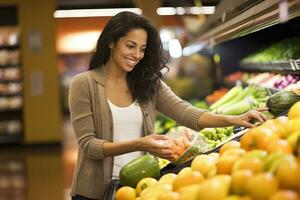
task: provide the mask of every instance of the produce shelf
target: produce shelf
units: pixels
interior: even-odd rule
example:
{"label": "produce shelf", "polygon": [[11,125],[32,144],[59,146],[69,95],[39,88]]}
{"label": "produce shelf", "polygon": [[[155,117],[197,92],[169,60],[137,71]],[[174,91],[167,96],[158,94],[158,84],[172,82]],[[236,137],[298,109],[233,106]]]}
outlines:
{"label": "produce shelf", "polygon": [[295,60],[291,59],[288,61],[277,61],[265,63],[241,63],[240,65],[241,69],[248,71],[257,71],[268,72],[272,71],[275,72],[292,73],[299,74],[300,72],[300,59]]}

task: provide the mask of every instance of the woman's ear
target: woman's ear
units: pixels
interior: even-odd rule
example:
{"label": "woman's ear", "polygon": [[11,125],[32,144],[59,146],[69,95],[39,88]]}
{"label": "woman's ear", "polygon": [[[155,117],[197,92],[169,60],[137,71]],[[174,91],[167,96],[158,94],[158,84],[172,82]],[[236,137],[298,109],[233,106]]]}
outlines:
{"label": "woman's ear", "polygon": [[114,45],[112,41],[109,45],[109,48],[112,49]]}

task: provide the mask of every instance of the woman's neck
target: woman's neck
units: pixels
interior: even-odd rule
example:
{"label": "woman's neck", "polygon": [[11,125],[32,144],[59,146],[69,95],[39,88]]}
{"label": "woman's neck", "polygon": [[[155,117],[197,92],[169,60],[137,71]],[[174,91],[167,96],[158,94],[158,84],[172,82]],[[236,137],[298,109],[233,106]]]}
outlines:
{"label": "woman's neck", "polygon": [[127,72],[126,72],[113,64],[112,64],[108,62],[104,66],[106,74],[108,79],[118,81],[123,81],[127,79]]}

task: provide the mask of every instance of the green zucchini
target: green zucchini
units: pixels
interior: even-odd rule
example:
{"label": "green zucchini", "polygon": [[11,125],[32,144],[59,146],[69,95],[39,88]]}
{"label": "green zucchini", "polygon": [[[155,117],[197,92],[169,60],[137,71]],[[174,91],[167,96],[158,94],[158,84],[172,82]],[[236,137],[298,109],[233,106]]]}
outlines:
{"label": "green zucchini", "polygon": [[130,186],[135,188],[138,182],[142,179],[148,177],[156,178],[157,179],[160,175],[160,170],[158,160],[152,155],[148,155],[148,154],[139,157],[131,161],[122,168],[119,174],[119,178],[122,185],[126,186]]}
{"label": "green zucchini", "polygon": [[298,95],[292,91],[283,90],[283,91],[278,92],[269,97],[266,104],[269,109],[269,112],[276,116],[286,111],[288,111],[291,106],[295,103],[300,100],[300,99],[299,95]]}

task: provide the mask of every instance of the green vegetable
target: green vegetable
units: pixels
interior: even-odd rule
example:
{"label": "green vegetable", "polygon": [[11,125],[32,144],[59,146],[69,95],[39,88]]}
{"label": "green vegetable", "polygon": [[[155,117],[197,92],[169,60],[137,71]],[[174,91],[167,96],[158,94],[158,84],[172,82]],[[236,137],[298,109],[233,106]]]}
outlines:
{"label": "green vegetable", "polygon": [[236,96],[241,92],[243,91],[243,90],[242,86],[238,85],[236,86],[231,89],[220,99],[213,104],[211,105],[210,109],[213,110],[222,105],[228,102]]}
{"label": "green vegetable", "polygon": [[254,99],[250,97],[247,97],[241,101],[238,102],[232,105],[221,110],[216,111],[220,114],[231,115],[239,115],[244,113],[255,107],[255,103],[256,103]]}
{"label": "green vegetable", "polygon": [[126,186],[130,186],[135,188],[138,182],[142,179],[146,177],[158,178],[160,174],[160,169],[158,161],[153,155],[143,155],[131,161],[122,168],[119,175],[120,181],[122,185]]}
{"label": "green vegetable", "polygon": [[272,95],[267,101],[267,107],[269,108],[269,112],[270,112],[276,116],[283,112],[288,110],[293,104],[300,100],[300,96],[299,96],[295,93],[293,91],[289,91],[283,90]]}

